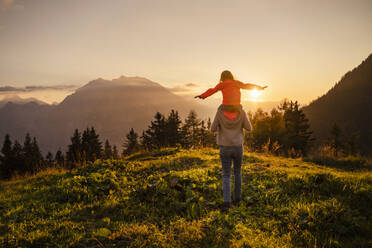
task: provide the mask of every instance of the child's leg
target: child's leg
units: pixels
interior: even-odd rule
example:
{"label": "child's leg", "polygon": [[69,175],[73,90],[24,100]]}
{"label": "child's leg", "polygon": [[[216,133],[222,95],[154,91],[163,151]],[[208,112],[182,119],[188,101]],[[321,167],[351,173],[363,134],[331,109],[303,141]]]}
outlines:
{"label": "child's leg", "polygon": [[221,108],[221,110],[231,112],[240,112],[241,106],[242,105],[225,105],[221,104],[219,108]]}

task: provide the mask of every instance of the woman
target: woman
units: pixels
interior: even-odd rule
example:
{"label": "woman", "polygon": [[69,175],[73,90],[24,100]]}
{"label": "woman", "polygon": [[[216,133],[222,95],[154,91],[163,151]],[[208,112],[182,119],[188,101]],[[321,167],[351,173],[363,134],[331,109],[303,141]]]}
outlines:
{"label": "woman", "polygon": [[243,129],[249,131],[253,130],[251,124],[240,104],[237,109],[233,109],[233,115],[226,114],[227,111],[223,109],[222,104],[218,109],[212,124],[211,127],[211,132],[217,132],[217,143],[220,148],[220,158],[222,165],[222,186],[224,202],[221,207],[222,212],[229,209],[231,205],[231,192],[230,188],[231,168],[231,164],[233,161],[234,169],[234,179],[235,183],[234,198],[234,203],[238,205],[242,197],[241,187],[242,181],[241,169],[242,161],[244,136]]}

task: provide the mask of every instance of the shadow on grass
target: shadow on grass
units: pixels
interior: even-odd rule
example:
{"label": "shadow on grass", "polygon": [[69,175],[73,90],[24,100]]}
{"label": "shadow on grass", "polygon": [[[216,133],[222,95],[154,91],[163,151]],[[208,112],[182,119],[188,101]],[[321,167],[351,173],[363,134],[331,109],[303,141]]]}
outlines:
{"label": "shadow on grass", "polygon": [[366,159],[362,157],[354,157],[350,156],[348,157],[338,158],[327,156],[315,156],[313,157],[309,157],[303,158],[303,161],[308,162],[310,162],[329,167],[334,168],[345,171],[371,171],[372,169],[372,165],[368,163],[367,159]]}
{"label": "shadow on grass", "polygon": [[346,179],[338,178],[330,174],[314,174],[301,177],[293,177],[280,183],[281,190],[280,197],[285,198],[294,203],[290,212],[288,212],[288,216],[281,216],[279,219],[282,224],[281,228],[283,232],[291,232],[293,237],[294,245],[300,244],[307,247],[317,245],[328,247],[333,247],[337,243],[341,247],[363,247],[367,245],[372,224],[368,216],[372,216],[372,211],[370,207],[372,203],[371,180],[367,180],[356,182],[346,181]]}
{"label": "shadow on grass", "polygon": [[178,157],[165,161],[161,161],[149,162],[146,166],[142,166],[140,167],[142,168],[134,169],[138,175],[138,173],[139,173],[145,176],[147,175],[147,176],[151,175],[155,173],[163,173],[173,171],[183,171],[195,168],[203,168],[207,166],[207,164],[205,164],[205,160],[203,160],[199,157],[189,156],[184,156]]}
{"label": "shadow on grass", "polygon": [[133,161],[133,160],[140,161],[154,160],[160,157],[165,156],[172,155],[177,153],[181,151],[180,150],[179,148],[167,148],[160,150],[156,150],[149,152],[142,152],[134,154],[126,158],[126,160]]}

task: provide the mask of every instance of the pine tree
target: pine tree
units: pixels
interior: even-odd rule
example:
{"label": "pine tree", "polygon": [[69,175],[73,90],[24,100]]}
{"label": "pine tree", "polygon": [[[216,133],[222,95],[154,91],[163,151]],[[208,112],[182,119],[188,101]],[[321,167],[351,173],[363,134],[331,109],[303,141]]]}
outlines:
{"label": "pine tree", "polygon": [[81,140],[81,147],[82,157],[83,161],[89,161],[93,162],[97,159],[102,157],[102,145],[99,139],[99,135],[95,131],[94,127],[89,128],[91,129],[88,128],[83,132]]}
{"label": "pine tree", "polygon": [[106,139],[104,149],[104,158],[107,159],[112,159],[113,157],[113,152],[110,144],[108,140],[109,139]]}
{"label": "pine tree", "polygon": [[65,165],[65,159],[63,154],[61,150],[59,149],[56,153],[55,158],[56,159],[54,159],[57,164],[64,167]]}
{"label": "pine tree", "polygon": [[207,130],[206,145],[209,147],[214,147],[218,146],[216,144],[216,138],[214,133],[210,131],[211,127],[211,120],[212,119],[208,118],[207,123]]}
{"label": "pine tree", "polygon": [[29,133],[27,133],[25,137],[25,139],[22,151],[23,155],[24,162],[24,166],[23,171],[21,171],[22,174],[29,173],[33,174],[34,170],[33,166],[34,160],[33,162],[34,157],[33,155],[34,151],[33,144],[32,146],[32,141],[31,137]]}
{"label": "pine tree", "polygon": [[50,167],[54,165],[54,161],[52,153],[49,151],[46,156],[45,159],[47,160],[45,161],[48,166],[49,167]]}
{"label": "pine tree", "polygon": [[119,155],[116,145],[114,145],[113,148],[113,159],[115,160],[119,159]]}
{"label": "pine tree", "polygon": [[354,132],[347,136],[345,144],[344,149],[347,155],[357,155],[359,149],[358,144],[360,144],[360,136],[358,132]]}
{"label": "pine tree", "polygon": [[199,132],[200,136],[199,135],[200,139],[200,146],[205,147],[207,146],[207,135],[208,131],[205,125],[204,119],[203,121],[202,119],[200,128]]}
{"label": "pine tree", "polygon": [[180,126],[182,122],[179,116],[178,111],[175,111],[172,109],[166,120],[165,126],[166,131],[165,132],[166,142],[167,146],[174,147],[178,144],[182,143],[181,142],[181,139]]}
{"label": "pine tree", "polygon": [[40,170],[44,169],[45,168],[44,163],[44,159],[39,148],[38,143],[35,137],[33,137],[32,144],[32,150],[33,164],[31,172],[33,174]]}
{"label": "pine tree", "polygon": [[268,113],[263,111],[261,108],[258,108],[251,119],[252,128],[252,132],[250,132],[246,133],[246,137],[247,143],[253,150],[257,150],[258,151],[263,150],[264,145],[265,145],[270,138],[271,141],[271,137],[269,135],[269,121],[270,117]]}
{"label": "pine tree", "polygon": [[331,132],[331,147],[334,148],[334,156],[338,156],[343,147],[342,132],[339,126],[335,123],[334,122],[334,126],[333,124],[330,134]]}
{"label": "pine tree", "polygon": [[[153,149],[152,139],[151,139],[150,135],[149,135],[144,131],[143,131],[141,136],[140,139],[141,140],[140,144],[144,149],[149,151]],[[123,154],[125,153],[123,150]]]}
{"label": "pine tree", "polygon": [[71,138],[71,143],[68,147],[68,150],[66,156],[67,156],[67,160],[70,165],[70,168],[72,168],[76,165],[80,165],[82,161],[82,150],[81,133],[77,130],[79,129],[75,129],[73,136]]}
{"label": "pine tree", "polygon": [[200,138],[199,136],[200,130],[200,126],[201,122],[200,121],[197,117],[197,115],[195,111],[191,110],[189,114],[185,120],[185,124],[182,126],[181,131],[184,138],[183,142],[183,146],[187,148],[195,147],[199,146],[200,142]]}
{"label": "pine tree", "polygon": [[90,132],[89,128],[86,128],[83,132],[81,136],[81,159],[83,164],[85,164],[89,159],[89,157],[91,153],[90,142],[91,144],[90,136]]}
{"label": "pine tree", "polygon": [[21,174],[29,173],[30,174],[34,174],[38,171],[44,168],[44,160],[38,145],[38,143],[35,137],[31,138],[30,134],[28,132],[25,137],[25,139],[23,147],[17,144],[16,150],[17,149],[21,148],[21,152],[17,151],[17,159],[19,163],[19,168],[18,172]]}
{"label": "pine tree", "polygon": [[16,140],[15,140],[12,151],[14,158],[13,162],[14,172],[19,174],[23,174],[26,171],[25,166],[25,161],[24,157],[23,148],[21,144]]}
{"label": "pine tree", "polygon": [[207,124],[207,129],[210,130],[211,126],[211,119],[212,118],[208,117]]}
{"label": "pine tree", "polygon": [[1,150],[2,155],[0,155],[0,174],[1,178],[5,179],[9,179],[12,175],[14,171],[14,163],[13,165],[14,156],[12,148],[12,143],[8,134],[6,134],[5,137],[2,149]]}
{"label": "pine tree", "polygon": [[166,124],[165,117],[159,112],[157,112],[154,117],[155,121],[151,121],[151,124],[145,132],[145,134],[144,138],[149,140],[146,141],[149,146],[150,150],[154,148],[158,149],[166,146],[167,145],[166,128]]}
{"label": "pine tree", "polygon": [[305,156],[308,150],[310,142],[312,141],[311,136],[312,132],[308,131],[309,127],[310,127],[309,122],[305,115],[301,109],[299,109],[299,105],[297,101],[294,102],[285,100],[280,107],[281,110],[284,110],[284,120],[286,132],[286,139],[285,144],[286,152],[293,150],[297,153],[295,154],[290,154],[293,156],[301,155]]}
{"label": "pine tree", "polygon": [[97,159],[102,157],[102,144],[99,139],[99,135],[96,132],[94,128],[95,127],[91,127],[90,132],[90,150],[91,152],[89,157],[90,161],[94,161]]}
{"label": "pine tree", "polygon": [[139,150],[138,135],[134,130],[135,129],[131,128],[129,133],[126,136],[126,140],[123,145],[124,150],[123,151],[123,155],[128,155],[132,153],[136,152]]}

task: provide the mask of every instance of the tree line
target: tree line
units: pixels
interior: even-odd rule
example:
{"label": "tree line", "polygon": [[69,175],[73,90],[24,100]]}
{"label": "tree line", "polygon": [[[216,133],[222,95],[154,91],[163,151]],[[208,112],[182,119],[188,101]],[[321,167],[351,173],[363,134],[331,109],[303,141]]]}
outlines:
{"label": "tree line", "polygon": [[[54,155],[49,151],[44,159],[40,151],[36,138],[27,133],[23,145],[16,141],[12,142],[9,135],[6,134],[0,156],[0,177],[6,179],[15,174],[33,174],[47,167],[60,166],[71,169],[99,159],[118,159],[122,156],[126,156],[144,150],[149,151],[166,147],[181,147],[187,149],[194,149],[206,147],[217,147],[214,133],[210,132],[211,119],[201,120],[195,111],[190,111],[186,118],[182,121],[177,110],[171,110],[167,116],[157,112],[148,126],[140,135],[132,128],[125,136],[122,146],[123,150],[120,154],[116,145],[112,146],[108,140],[102,143],[94,127],[86,128],[82,133],[76,128],[70,138],[70,142],[65,153],[59,149]],[[251,151],[268,152],[274,154],[295,157],[306,156],[309,151],[314,140],[311,136],[310,128],[308,120],[297,102],[285,100],[279,106],[268,113],[258,109],[255,113],[247,112],[253,128],[252,132],[245,132],[245,144]],[[329,145],[337,153],[344,151],[355,152],[356,148],[353,140],[344,140],[341,131],[336,124],[330,132]]]}
{"label": "tree line", "polygon": [[165,116],[159,112],[157,112],[147,129],[143,131],[141,137],[132,127],[126,136],[126,140],[123,146],[124,148],[123,155],[127,155],[142,150],[152,150],[167,147],[198,148],[215,146],[215,135],[210,131],[211,119],[203,120],[199,119],[195,111],[191,110],[183,123],[177,111],[171,110],[168,116]]}
{"label": "tree line", "polygon": [[9,179],[15,175],[24,175],[29,174],[31,175],[49,167],[59,166],[71,169],[77,166],[85,165],[88,162],[92,162],[97,159],[119,159],[118,151],[116,146],[111,146],[108,140],[106,140],[103,147],[98,135],[93,127],[85,129],[82,134],[77,128],[74,132],[71,138],[71,143],[68,147],[66,153],[62,152],[60,148],[54,155],[49,151],[44,158],[39,148],[38,143],[35,137],[31,138],[29,133],[26,134],[24,144],[22,145],[16,140],[12,143],[10,136],[6,133],[0,156],[0,179]]}
{"label": "tree line", "polygon": [[329,155],[330,154],[335,157],[344,156],[354,156],[359,154],[360,148],[359,143],[360,145],[360,134],[357,132],[345,132],[345,130],[342,130],[340,126],[336,123],[334,123],[330,130],[330,134],[325,143],[320,146],[321,151],[328,150]]}
{"label": "tree line", "polygon": [[23,146],[16,140],[13,145],[9,135],[5,135],[3,146],[1,150],[2,155],[0,155],[0,176],[4,179],[9,179],[12,175],[17,174],[23,174],[28,173],[33,174],[42,169],[45,168],[44,160],[39,148],[37,141],[35,137],[31,138],[30,134],[28,132],[25,137],[25,140]]}
{"label": "tree line", "polygon": [[88,162],[92,162],[98,159],[119,159],[121,155],[125,156],[141,150],[148,150],[159,149],[165,147],[174,147],[178,146],[186,148],[196,148],[210,146],[214,146],[214,136],[209,130],[211,123],[210,119],[206,121],[199,119],[195,111],[191,111],[183,124],[177,110],[172,110],[167,117],[157,111],[147,130],[143,131],[142,136],[139,137],[132,127],[124,140],[122,154],[120,155],[116,145],[111,146],[109,139],[102,143],[94,127],[86,128],[82,133],[76,128],[70,139],[70,142],[65,153],[59,149],[54,155],[49,151],[44,158],[40,151],[36,138],[27,133],[25,139],[23,146],[16,140],[12,142],[8,133],[5,137],[0,156],[0,179],[8,179],[15,175],[35,174],[37,172],[48,167],[59,166],[70,169],[80,166],[84,166]]}
{"label": "tree line", "polygon": [[288,157],[302,157],[310,154],[317,154],[320,152],[324,155],[337,157],[358,155],[360,150],[358,145],[360,136],[357,132],[345,133],[336,122],[328,132],[328,137],[325,142],[315,144],[315,139],[312,135],[309,122],[297,101],[284,100],[278,107],[273,109],[270,113],[265,112],[259,109],[253,114],[248,113],[253,128],[252,132],[246,133],[245,139],[245,143],[252,151],[265,152],[271,153],[275,155],[282,155]]}
{"label": "tree line", "polygon": [[[259,109],[253,114],[249,111],[248,114],[253,128],[252,132],[246,132],[245,137],[245,144],[253,151],[260,151],[269,152],[274,154],[295,157],[306,156],[311,147],[312,141],[314,140],[311,136],[309,121],[301,109],[297,101],[284,100],[278,107],[273,109],[270,113],[265,112]],[[154,117],[147,129],[143,131],[140,137],[132,128],[127,136],[127,140],[124,146],[123,154],[127,155],[140,150],[149,150],[172,146],[179,146],[185,148],[215,147],[215,135],[210,132],[211,120],[205,121],[198,119],[196,112],[191,110],[183,124],[180,119],[177,111],[172,110],[167,117],[158,112]]]}
{"label": "tree line", "polygon": [[107,138],[103,147],[98,135],[93,127],[87,128],[82,133],[76,128],[71,138],[71,143],[68,147],[66,154],[66,157],[64,161],[64,165],[70,168],[76,167],[77,166],[84,165],[88,162],[93,162],[97,159],[119,159],[119,154],[116,145],[112,146],[111,145]]}
{"label": "tree line", "polygon": [[253,128],[252,132],[246,133],[246,143],[253,151],[260,151],[269,152],[274,154],[295,157],[306,156],[311,147],[311,144],[314,139],[311,137],[312,133],[309,129],[310,128],[309,121],[301,109],[297,101],[292,101],[284,100],[277,108],[273,108],[270,114],[259,109],[254,114],[248,113]]}

